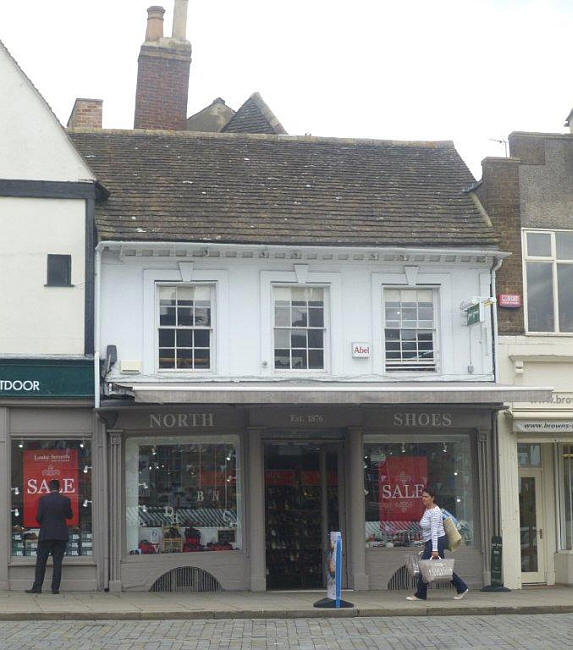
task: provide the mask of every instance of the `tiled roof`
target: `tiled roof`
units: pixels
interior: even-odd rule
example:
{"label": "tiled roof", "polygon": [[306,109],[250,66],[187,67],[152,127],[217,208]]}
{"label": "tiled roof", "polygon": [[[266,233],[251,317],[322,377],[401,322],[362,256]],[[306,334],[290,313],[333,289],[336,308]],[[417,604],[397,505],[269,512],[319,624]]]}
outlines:
{"label": "tiled roof", "polygon": [[474,180],[451,142],[420,143],[283,136],[131,131],[70,131],[71,138],[111,196],[97,206],[97,226],[102,240],[187,241],[240,243],[395,246],[400,245],[492,245],[498,242],[488,219],[465,190]]}
{"label": "tiled roof", "polygon": [[259,93],[255,92],[250,96],[231,118],[222,130],[222,132],[231,133],[286,134],[285,129],[264,101]]}

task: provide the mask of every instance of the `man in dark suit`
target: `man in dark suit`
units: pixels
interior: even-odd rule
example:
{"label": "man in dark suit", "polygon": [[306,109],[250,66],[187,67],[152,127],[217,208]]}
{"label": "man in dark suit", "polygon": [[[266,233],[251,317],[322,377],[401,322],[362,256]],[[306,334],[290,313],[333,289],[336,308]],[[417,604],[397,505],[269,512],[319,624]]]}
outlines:
{"label": "man in dark suit", "polygon": [[40,526],[38,541],[35,575],[35,579],[31,589],[26,590],[27,593],[41,593],[44,579],[47,560],[51,553],[53,560],[53,571],[51,589],[53,594],[58,594],[61,580],[62,564],[69,536],[66,520],[73,517],[70,499],[59,493],[60,485],[58,480],[54,479],[49,482],[50,493],[40,498],[36,518]]}

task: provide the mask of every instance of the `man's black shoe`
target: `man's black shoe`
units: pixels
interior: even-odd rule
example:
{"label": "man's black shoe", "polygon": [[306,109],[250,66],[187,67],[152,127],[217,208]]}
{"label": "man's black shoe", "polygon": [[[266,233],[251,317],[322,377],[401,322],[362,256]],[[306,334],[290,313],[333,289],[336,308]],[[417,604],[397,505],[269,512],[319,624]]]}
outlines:
{"label": "man's black shoe", "polygon": [[41,593],[41,589],[32,588],[30,589],[25,590],[26,593],[33,593],[37,594]]}
{"label": "man's black shoe", "polygon": [[53,589],[52,588],[51,593],[55,595],[60,593],[59,590]]}

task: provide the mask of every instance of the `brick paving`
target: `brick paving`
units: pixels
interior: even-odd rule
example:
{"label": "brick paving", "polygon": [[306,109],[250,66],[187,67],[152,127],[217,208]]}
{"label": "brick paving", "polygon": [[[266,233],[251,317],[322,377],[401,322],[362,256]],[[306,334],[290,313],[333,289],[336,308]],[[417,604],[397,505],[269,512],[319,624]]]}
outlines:
{"label": "brick paving", "polygon": [[51,647],[66,650],[237,650],[289,648],[300,650],[345,650],[372,649],[407,650],[421,648],[479,649],[484,648],[518,648],[526,650],[573,648],[573,614],[545,614],[538,615],[379,617],[359,618],[176,620],[106,621],[0,621],[0,650],[45,649]]}

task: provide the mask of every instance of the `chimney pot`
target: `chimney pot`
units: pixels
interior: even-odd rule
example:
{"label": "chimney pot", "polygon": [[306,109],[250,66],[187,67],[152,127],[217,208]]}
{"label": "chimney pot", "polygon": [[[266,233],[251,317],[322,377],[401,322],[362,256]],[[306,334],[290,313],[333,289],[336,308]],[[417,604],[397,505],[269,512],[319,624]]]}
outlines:
{"label": "chimney pot", "polygon": [[186,40],[187,10],[188,10],[188,0],[175,0],[173,22],[172,37],[177,40],[184,41]]}
{"label": "chimney pot", "polygon": [[147,26],[145,40],[147,42],[159,41],[163,36],[163,26],[165,9],[160,6],[152,6],[147,9],[148,15]]}

